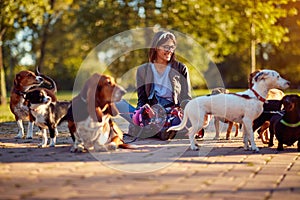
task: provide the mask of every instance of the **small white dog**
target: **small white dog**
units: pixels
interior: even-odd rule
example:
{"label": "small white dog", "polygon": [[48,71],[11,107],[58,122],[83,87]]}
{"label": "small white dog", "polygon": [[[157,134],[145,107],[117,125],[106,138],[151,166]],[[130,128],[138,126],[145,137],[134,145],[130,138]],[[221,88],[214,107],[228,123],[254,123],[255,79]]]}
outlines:
{"label": "small white dog", "polygon": [[258,152],[259,150],[256,145],[254,140],[254,136],[252,128],[252,123],[263,111],[263,103],[265,102],[268,91],[272,88],[285,89],[289,87],[290,82],[282,78],[279,73],[273,70],[262,70],[253,77],[253,87],[243,92],[237,93],[213,95],[201,96],[191,100],[186,106],[184,110],[184,116],[182,121],[179,125],[169,128],[168,131],[175,130],[182,130],[186,125],[189,118],[191,125],[188,134],[192,150],[198,150],[194,135],[203,128],[204,124],[207,124],[205,117],[210,114],[218,117],[222,117],[234,122],[242,123],[243,127],[243,137],[244,147],[247,151],[249,148],[249,142],[250,142],[252,150]]}

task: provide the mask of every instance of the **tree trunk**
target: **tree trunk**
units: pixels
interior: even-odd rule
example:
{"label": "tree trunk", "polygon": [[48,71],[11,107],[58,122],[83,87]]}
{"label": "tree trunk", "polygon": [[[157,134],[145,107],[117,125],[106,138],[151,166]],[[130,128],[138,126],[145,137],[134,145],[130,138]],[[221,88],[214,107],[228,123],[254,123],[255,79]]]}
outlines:
{"label": "tree trunk", "polygon": [[[47,42],[48,38],[48,34],[51,21],[53,16],[49,15],[44,26],[41,39],[41,43],[39,52],[40,56],[38,60],[36,65],[36,69],[38,69],[42,74],[42,70],[45,57],[46,47]],[[50,2],[51,8],[52,10],[54,7],[55,0],[51,0]]]}
{"label": "tree trunk", "polygon": [[2,39],[5,32],[5,30],[2,30],[0,34],[0,84],[1,88],[0,95],[0,104],[2,105],[6,105],[7,103],[7,92],[6,87],[5,74],[4,70],[3,61],[2,51],[3,43]]}
{"label": "tree trunk", "polygon": [[255,30],[255,26],[253,22],[251,25],[251,73],[255,71],[256,69],[256,45]]}

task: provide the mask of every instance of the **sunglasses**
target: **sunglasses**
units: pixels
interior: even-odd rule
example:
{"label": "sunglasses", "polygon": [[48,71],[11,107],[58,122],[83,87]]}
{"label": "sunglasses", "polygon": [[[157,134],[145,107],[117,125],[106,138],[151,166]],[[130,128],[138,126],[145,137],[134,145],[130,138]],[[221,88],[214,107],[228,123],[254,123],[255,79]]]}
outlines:
{"label": "sunglasses", "polygon": [[159,48],[163,49],[165,51],[169,51],[174,52],[176,48],[176,46],[174,45],[164,45]]}

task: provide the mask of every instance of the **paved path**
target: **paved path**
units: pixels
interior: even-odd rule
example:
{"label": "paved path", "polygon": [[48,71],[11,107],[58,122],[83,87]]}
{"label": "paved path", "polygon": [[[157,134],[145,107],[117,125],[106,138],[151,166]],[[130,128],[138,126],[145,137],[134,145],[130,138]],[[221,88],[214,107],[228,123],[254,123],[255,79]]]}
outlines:
{"label": "paved path", "polygon": [[[266,147],[256,138],[256,143],[261,149],[260,153],[254,153],[243,150],[241,135],[229,141],[222,139],[217,141],[211,139],[213,135],[213,129],[208,129],[205,139],[199,142],[201,146],[200,151],[190,151],[187,138],[168,141],[161,141],[153,139],[145,139],[136,141],[137,149],[131,150],[120,149],[114,152],[84,153],[69,153],[71,142],[64,124],[59,129],[62,133],[58,138],[58,145],[54,148],[36,148],[41,139],[36,135],[33,140],[22,139],[17,140],[13,138],[16,134],[16,123],[1,123],[0,128],[0,199],[110,199],[117,200],[128,199],[132,200],[139,199],[149,199],[153,200],[160,199],[231,199],[259,199],[263,200],[274,199],[300,200],[300,154],[296,151],[296,147],[289,147],[282,152],[276,152],[275,147],[271,148]],[[126,129],[127,125],[121,119],[122,124],[122,129]]]}

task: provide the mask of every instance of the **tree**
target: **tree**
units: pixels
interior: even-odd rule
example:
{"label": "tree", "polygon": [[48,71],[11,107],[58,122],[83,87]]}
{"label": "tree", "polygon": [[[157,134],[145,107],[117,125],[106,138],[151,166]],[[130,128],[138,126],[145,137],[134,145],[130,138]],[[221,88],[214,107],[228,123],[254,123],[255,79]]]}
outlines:
{"label": "tree", "polygon": [[6,99],[7,93],[6,88],[5,73],[5,69],[3,59],[3,47],[8,44],[8,41],[14,38],[17,32],[25,27],[29,27],[36,26],[42,23],[43,19],[44,11],[49,9],[48,3],[44,1],[34,0],[30,1],[14,0],[1,0],[0,5],[1,12],[0,15],[0,75],[1,83],[0,81],[1,87],[1,104],[6,104]]}
{"label": "tree", "polygon": [[[153,31],[159,28],[171,29],[191,36],[202,46],[209,56],[205,56],[202,50],[196,53],[191,46],[178,46],[177,51],[185,52],[182,57],[178,56],[181,60],[191,66],[190,60],[184,58],[191,58],[193,63],[200,67],[203,74],[209,69],[208,57],[217,64],[226,82],[232,86],[246,85],[247,76],[251,70],[251,43],[252,45],[252,64],[256,59],[258,66],[267,65],[271,69],[273,64],[265,59],[260,59],[267,54],[270,58],[276,52],[276,59],[286,55],[280,45],[290,37],[294,38],[293,34],[287,34],[288,28],[293,26],[288,23],[280,23],[286,18],[294,6],[286,6],[293,0],[223,0],[179,1],[175,0],[165,1],[151,0],[147,1],[125,0],[89,0],[85,1],[73,0],[58,1],[50,0],[44,3],[36,0],[31,4],[20,0],[14,1],[10,0],[0,4],[2,10],[9,6],[11,14],[1,14],[1,19],[13,19],[11,24],[6,25],[4,40],[3,47],[12,49],[12,42],[18,31],[26,29],[32,35],[26,39],[31,41],[32,47],[29,52],[35,60],[37,65],[41,67],[44,73],[50,76],[57,81],[59,89],[72,89],[75,76],[86,56],[101,43],[107,39],[121,32],[136,28],[153,27]],[[137,65],[147,61],[147,48],[126,53],[108,65],[106,72],[118,77]],[[4,63],[17,63],[21,60],[17,57],[11,59],[12,55],[4,51],[9,56],[4,56]],[[125,41],[121,38],[110,45],[111,49],[118,49],[118,42]],[[190,77],[196,81],[196,87],[203,86],[203,82],[199,81],[199,77]],[[152,40],[152,34],[144,33],[145,42]],[[96,61],[99,52],[94,51]],[[0,30],[4,30],[2,24]]]}

